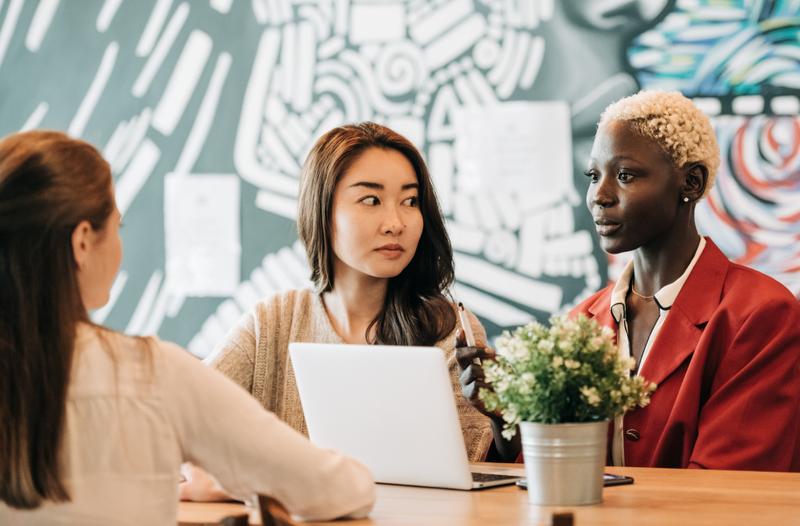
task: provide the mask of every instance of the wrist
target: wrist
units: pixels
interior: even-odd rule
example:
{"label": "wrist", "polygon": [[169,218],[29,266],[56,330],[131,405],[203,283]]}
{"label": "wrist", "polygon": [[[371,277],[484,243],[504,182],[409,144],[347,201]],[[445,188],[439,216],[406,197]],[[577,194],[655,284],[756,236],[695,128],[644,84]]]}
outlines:
{"label": "wrist", "polygon": [[504,426],[505,422],[502,415],[500,414],[495,413],[491,413],[488,415],[489,417],[492,425],[500,429]]}

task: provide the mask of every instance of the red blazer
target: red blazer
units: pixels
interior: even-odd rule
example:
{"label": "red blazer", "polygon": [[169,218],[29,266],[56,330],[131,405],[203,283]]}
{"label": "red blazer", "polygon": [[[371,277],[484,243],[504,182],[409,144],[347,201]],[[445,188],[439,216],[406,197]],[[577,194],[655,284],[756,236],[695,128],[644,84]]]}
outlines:
{"label": "red blazer", "polygon": [[[782,284],[756,271],[729,261],[709,238],[707,244],[670,310],[640,372],[641,376],[659,386],[647,407],[634,409],[625,415],[623,436],[626,466],[783,471],[800,471],[800,304]],[[570,314],[584,313],[616,331],[617,325],[610,311],[611,285],[597,293],[575,308]],[[639,438],[634,442],[627,430],[637,429]]]}

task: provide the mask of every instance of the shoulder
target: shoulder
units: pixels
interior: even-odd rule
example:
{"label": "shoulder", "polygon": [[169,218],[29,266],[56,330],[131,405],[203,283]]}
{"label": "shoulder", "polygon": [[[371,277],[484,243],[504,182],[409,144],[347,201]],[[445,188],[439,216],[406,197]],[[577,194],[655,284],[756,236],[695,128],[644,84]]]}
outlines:
{"label": "shoulder", "polygon": [[265,317],[278,317],[282,318],[289,317],[309,311],[316,302],[320,301],[319,295],[307,288],[302,289],[295,289],[277,292],[267,297],[255,305],[251,312],[252,316],[257,319]]}
{"label": "shoulder", "polygon": [[730,262],[729,267],[724,284],[723,294],[728,293],[751,294],[755,291],[752,289],[748,290],[748,287],[758,287],[758,296],[767,297],[767,296],[785,300],[796,300],[789,290],[781,283],[773,278],[754,269],[734,262]]}
{"label": "shoulder", "polygon": [[144,386],[149,385],[153,377],[159,378],[168,372],[172,363],[175,369],[183,370],[182,362],[189,362],[199,365],[201,361],[182,348],[174,344],[162,341],[154,336],[144,338],[128,336],[102,327],[84,327],[79,330],[73,367],[73,378],[77,380],[73,395],[82,392],[94,392],[113,387],[114,391],[127,395],[140,392]]}
{"label": "shoulder", "polygon": [[737,310],[746,315],[755,310],[779,310],[786,309],[787,313],[800,318],[800,304],[791,292],[782,284],[773,278],[746,266],[731,262],[723,284],[721,299],[721,305],[729,310]]}

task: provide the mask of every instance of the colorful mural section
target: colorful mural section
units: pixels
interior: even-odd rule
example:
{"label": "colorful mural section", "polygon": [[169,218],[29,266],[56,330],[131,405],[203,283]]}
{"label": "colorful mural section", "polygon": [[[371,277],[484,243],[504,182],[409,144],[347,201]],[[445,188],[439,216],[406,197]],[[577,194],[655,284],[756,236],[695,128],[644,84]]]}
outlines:
{"label": "colorful mural section", "polygon": [[800,2],[794,0],[730,1],[677,1],[675,9],[653,28],[636,38],[627,55],[643,87],[680,91],[693,98],[711,117],[721,149],[722,162],[715,186],[708,199],[697,207],[697,222],[702,232],[712,237],[729,258],[777,278],[800,299],[800,117]]}

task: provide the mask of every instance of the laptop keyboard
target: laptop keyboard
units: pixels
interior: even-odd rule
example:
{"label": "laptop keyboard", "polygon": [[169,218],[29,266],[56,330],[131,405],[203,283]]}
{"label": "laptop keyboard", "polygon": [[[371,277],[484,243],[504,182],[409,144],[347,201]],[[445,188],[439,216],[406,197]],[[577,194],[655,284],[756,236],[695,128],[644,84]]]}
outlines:
{"label": "laptop keyboard", "polygon": [[520,478],[516,475],[505,475],[497,474],[481,473],[477,473],[473,472],[472,474],[473,482],[489,482],[514,478]]}

